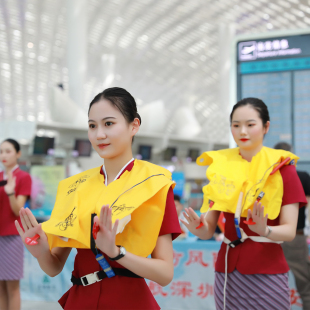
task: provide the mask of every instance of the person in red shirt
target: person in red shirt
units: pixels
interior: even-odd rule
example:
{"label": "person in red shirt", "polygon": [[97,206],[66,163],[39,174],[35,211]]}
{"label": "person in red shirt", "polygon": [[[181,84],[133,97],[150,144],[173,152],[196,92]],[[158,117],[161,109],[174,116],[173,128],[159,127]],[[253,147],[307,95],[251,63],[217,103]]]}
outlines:
{"label": "person in red shirt", "polygon": [[[290,309],[290,294],[288,284],[288,267],[280,243],[284,241],[291,241],[295,236],[299,208],[306,204],[306,199],[293,161],[281,167],[277,161],[270,166],[268,160],[274,156],[282,157],[279,151],[263,147],[263,140],[270,127],[270,121],[267,106],[258,98],[245,98],[237,103],[233,108],[230,117],[232,135],[239,148],[219,151],[222,157],[229,153],[234,159],[226,157],[227,169],[240,168],[230,180],[226,179],[227,170],[220,172],[221,178],[210,180],[210,187],[222,194],[216,197],[222,197],[231,195],[240,180],[240,174],[244,173],[246,178],[244,183],[240,183],[241,193],[251,181],[250,175],[254,170],[260,176],[244,197],[239,198],[235,212],[224,212],[225,220],[225,238],[219,251],[215,269],[215,301],[217,309],[269,309]],[[210,208],[208,212],[199,218],[192,209],[186,209],[185,217],[188,222],[182,221],[192,233],[203,239],[210,239],[214,233],[220,213],[215,207],[220,204],[218,200],[208,201]],[[269,219],[261,203],[257,201],[261,190],[256,192],[250,190],[266,180],[265,175],[269,181],[262,189],[267,197],[276,197],[269,204],[277,207],[276,218]],[[247,217],[241,216],[236,216],[238,205],[243,206],[249,201],[253,204],[247,210]],[[280,171],[277,176],[272,175],[272,171],[278,164]],[[270,188],[278,192],[277,196],[270,196]],[[273,186],[276,177],[279,186]],[[212,170],[211,174],[216,175],[216,171]],[[278,204],[273,203],[277,198]],[[275,211],[268,208],[270,213]],[[221,166],[217,165],[217,169],[221,169]],[[241,167],[251,167],[248,169],[244,169]],[[264,167],[264,169],[257,169],[257,167]],[[265,166],[269,167],[265,172]],[[227,198],[228,204],[229,209],[229,198]],[[252,161],[256,166],[251,165]]]}
{"label": "person in red shirt", "polygon": [[[83,248],[78,248],[71,280],[73,284],[70,290],[63,295],[59,302],[64,309],[84,310],[101,309],[160,309],[144,279],[149,279],[163,286],[169,285],[173,277],[173,253],[172,242],[181,232],[173,198],[172,182],[165,176],[169,173],[160,174],[167,185],[159,191],[160,197],[157,201],[163,202],[163,206],[154,206],[152,198],[143,203],[132,213],[130,222],[125,226],[124,231],[117,235],[118,220],[112,225],[112,209],[107,205],[102,206],[100,217],[95,216],[93,220],[99,231],[94,230],[93,237],[90,230],[85,233],[91,237],[91,249]],[[89,127],[88,136],[93,147],[104,161],[104,166],[89,170],[102,184],[96,183],[97,191],[101,190],[101,186],[108,189],[119,181],[129,178],[134,175],[144,174],[148,171],[163,173],[164,169],[153,164],[133,159],[132,150],[132,142],[134,135],[138,132],[141,121],[134,98],[124,89],[115,87],[107,89],[97,95],[90,104],[89,111]],[[16,223],[17,228],[26,246],[33,256],[37,258],[42,270],[52,277],[61,272],[72,247],[54,247],[50,250],[47,236],[28,209],[20,211],[23,229]],[[151,232],[156,239],[153,247],[153,239],[146,239],[141,248],[151,244],[152,251],[145,256],[134,254],[123,244],[117,244],[115,240],[125,233],[125,240],[128,247],[139,251],[140,247],[135,246],[135,240],[145,237],[137,219],[140,213],[139,221],[144,221],[144,229],[154,228]],[[93,207],[88,201],[98,194],[90,188],[88,192],[84,192],[84,197],[78,196],[78,200],[84,200],[87,208],[85,211],[87,219],[91,219]],[[108,267],[102,269],[93,252],[97,250],[98,260],[103,255],[116,275],[112,277],[106,278],[111,271]],[[73,214],[75,206],[71,215],[61,225],[67,224],[71,226],[61,226],[64,231],[76,225],[78,214]],[[38,244],[30,246],[24,241],[28,237],[32,237],[39,233]],[[82,173],[87,176],[82,182],[79,178],[77,194],[90,179],[86,179],[90,173]],[[75,181],[65,192],[65,197],[72,194],[77,183]],[[156,226],[151,225],[153,219],[149,219],[150,214],[157,218]],[[147,167],[142,171],[137,171],[138,167]],[[127,202],[118,207],[126,207]],[[62,190],[61,183],[57,192]],[[146,180],[154,176],[149,174]],[[148,192],[153,188],[146,188]],[[119,197],[124,193],[120,192]],[[146,257],[150,254],[151,258]],[[57,199],[54,211],[57,205]]]}
{"label": "person in red shirt", "polygon": [[20,296],[19,281],[23,276],[23,252],[24,248],[14,224],[15,220],[20,221],[19,216],[19,211],[25,204],[26,200],[30,197],[31,191],[31,178],[29,174],[19,169],[17,162],[21,154],[20,147],[17,141],[11,139],[7,139],[0,144],[0,158],[5,170],[0,173],[0,263],[0,309],[20,309]]}
{"label": "person in red shirt", "polygon": [[[281,245],[287,262],[294,276],[297,290],[299,294],[302,301],[303,309],[310,309],[310,270],[309,247],[307,243],[307,238],[304,232],[305,225],[306,221],[305,210],[307,205],[299,209],[297,229],[296,232],[296,237],[290,242],[285,242]],[[310,178],[309,174],[305,171],[297,170],[297,173],[303,187],[308,204],[310,200]],[[281,149],[289,151],[292,149],[291,145],[285,142],[279,142],[273,147],[276,149]]]}

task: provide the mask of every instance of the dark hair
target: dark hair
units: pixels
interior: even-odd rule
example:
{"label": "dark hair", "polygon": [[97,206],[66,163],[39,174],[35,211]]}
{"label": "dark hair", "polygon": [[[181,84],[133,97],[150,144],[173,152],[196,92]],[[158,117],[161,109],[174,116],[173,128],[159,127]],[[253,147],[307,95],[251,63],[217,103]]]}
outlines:
{"label": "dark hair", "polygon": [[288,143],[284,142],[281,142],[277,143],[274,147],[274,149],[278,149],[287,151],[291,151],[292,149],[291,145]]}
{"label": "dark hair", "polygon": [[181,198],[179,195],[175,194],[174,195],[174,200],[180,202]]}
{"label": "dark hair", "polygon": [[1,143],[6,142],[8,142],[12,144],[18,154],[19,150],[20,152],[20,145],[16,140],[8,138],[8,139],[5,140]]}
{"label": "dark hair", "polygon": [[230,115],[230,123],[232,123],[232,120],[233,114],[237,108],[248,105],[252,106],[259,114],[259,116],[261,119],[263,123],[263,125],[264,127],[269,120],[270,122],[270,119],[268,109],[266,105],[261,99],[249,97],[250,98],[245,98],[241,100],[235,104]]}
{"label": "dark hair", "polygon": [[124,117],[128,123],[133,122],[135,118],[138,118],[141,125],[141,118],[137,111],[137,108],[135,100],[129,92],[122,88],[116,87],[112,87],[114,88],[109,88],[100,93],[94,97],[89,106],[88,114],[93,104],[98,102],[103,99],[108,100],[113,106],[117,107]]}

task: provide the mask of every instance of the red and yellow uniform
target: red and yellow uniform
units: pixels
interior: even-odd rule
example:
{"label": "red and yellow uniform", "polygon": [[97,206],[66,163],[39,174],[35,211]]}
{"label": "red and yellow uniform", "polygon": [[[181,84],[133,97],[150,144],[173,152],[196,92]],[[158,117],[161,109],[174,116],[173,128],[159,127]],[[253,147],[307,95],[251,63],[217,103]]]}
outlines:
{"label": "red and yellow uniform", "polygon": [[[99,214],[100,207],[105,204],[112,204],[119,197],[115,205],[113,220],[130,215],[130,220],[125,226],[123,231],[117,235],[116,243],[125,247],[131,253],[145,257],[151,254],[156,244],[158,236],[171,233],[174,240],[181,232],[173,198],[173,183],[167,170],[146,162],[136,160],[129,163],[123,170],[118,179],[105,186],[105,175],[99,167],[73,177],[60,183],[58,193],[55,208],[53,221],[45,224],[43,228],[47,233],[51,247],[60,246],[70,246],[79,248],[75,261],[73,275],[78,278],[90,273],[97,272],[100,268],[90,247],[89,243],[91,230],[90,221],[92,212]],[[144,278],[133,278],[122,276],[115,276],[85,287],[74,285],[59,301],[64,309],[160,309],[146,284]],[[73,212],[70,221],[73,226],[75,221],[79,222],[78,229],[87,234],[87,238],[73,239],[74,235],[66,231],[70,229],[68,219],[68,214],[64,211],[62,221],[58,214],[62,199],[74,186],[68,187],[72,184],[78,184],[78,188],[74,191],[77,197],[70,200],[81,203],[77,205],[77,211]],[[88,181],[73,183],[87,176],[95,178],[100,182],[96,188],[92,182],[92,188],[87,190],[82,185]],[[66,222],[67,228],[59,233],[57,231],[59,222]],[[124,268],[116,262],[111,261],[105,256],[112,268]],[[124,205],[131,208],[132,213],[118,213],[119,210],[125,210]],[[105,195],[110,188],[115,190],[114,196]],[[69,238],[67,242],[59,238],[59,236]],[[93,198],[87,199],[94,194],[97,201]],[[67,211],[72,212],[72,204]],[[86,210],[79,210],[80,206]],[[119,195],[125,192],[124,197]]]}
{"label": "red and yellow uniform", "polygon": [[[254,203],[261,193],[265,193],[261,201],[268,216],[267,226],[276,226],[280,224],[280,214],[282,206],[298,202],[301,207],[307,202],[295,167],[298,157],[289,152],[264,147],[253,157],[251,163],[244,160],[239,153],[239,148],[204,153],[196,162],[200,165],[210,165],[207,171],[207,176],[210,182],[204,189],[204,203],[201,211],[206,213],[211,205],[211,210],[223,211],[225,218],[225,238],[218,255],[215,270],[215,300],[217,309],[223,309],[226,302],[226,308],[247,309],[253,308],[272,309],[289,309],[289,291],[287,277],[288,267],[280,244],[276,243],[269,239],[261,237],[249,229],[248,225],[244,223],[248,210],[253,208]],[[272,174],[272,172],[276,166],[289,156],[290,159],[287,164]],[[238,241],[235,247],[230,247],[227,243]]]}

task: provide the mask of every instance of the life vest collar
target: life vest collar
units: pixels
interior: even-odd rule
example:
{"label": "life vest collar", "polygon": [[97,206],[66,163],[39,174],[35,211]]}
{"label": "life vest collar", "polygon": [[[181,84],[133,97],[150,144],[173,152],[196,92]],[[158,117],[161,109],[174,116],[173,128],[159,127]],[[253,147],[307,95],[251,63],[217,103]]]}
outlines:
{"label": "life vest collar", "polygon": [[265,206],[265,211],[269,219],[275,219],[279,214],[282,203],[283,189],[283,180],[280,172],[278,171],[271,175],[271,173],[276,166],[289,156],[291,160],[286,164],[292,164],[296,165],[298,157],[290,152],[263,147],[253,158],[251,162],[246,161],[239,153],[239,148],[228,149],[217,151],[206,152],[197,158],[197,164],[202,166],[209,165],[206,174],[210,183],[203,188],[204,196],[204,202],[200,212],[206,212],[209,208],[209,201],[213,201],[212,210],[235,213],[240,192],[243,192],[242,210],[241,216],[246,218],[248,209],[252,209],[255,201],[261,192],[266,193],[260,202]]}

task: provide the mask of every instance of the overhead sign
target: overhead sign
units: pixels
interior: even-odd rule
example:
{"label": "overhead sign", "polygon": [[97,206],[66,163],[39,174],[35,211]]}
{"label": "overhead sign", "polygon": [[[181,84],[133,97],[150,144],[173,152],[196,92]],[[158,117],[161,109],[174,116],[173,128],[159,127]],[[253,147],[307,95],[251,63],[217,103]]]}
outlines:
{"label": "overhead sign", "polygon": [[280,58],[286,58],[300,56],[310,56],[310,35],[299,35],[301,36],[282,37],[248,41],[238,42],[238,61],[251,61],[267,59]]}

